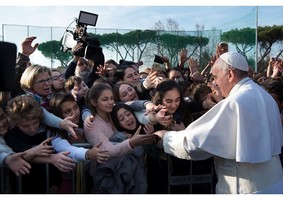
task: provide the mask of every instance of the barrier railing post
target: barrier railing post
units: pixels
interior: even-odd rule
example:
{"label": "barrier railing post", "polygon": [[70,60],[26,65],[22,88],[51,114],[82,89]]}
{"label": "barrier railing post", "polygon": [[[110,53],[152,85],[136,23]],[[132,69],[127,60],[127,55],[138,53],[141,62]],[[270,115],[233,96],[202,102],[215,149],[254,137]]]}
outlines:
{"label": "barrier railing post", "polygon": [[[77,181],[77,174],[76,172],[78,164],[77,165],[72,171],[72,189],[74,194],[77,194],[78,193],[76,185]],[[92,145],[88,143],[73,143],[72,145],[77,147],[81,147],[88,148],[88,149],[92,148]],[[83,171],[82,172],[83,174]]]}
{"label": "barrier railing post", "polygon": [[22,194],[22,175],[19,175],[17,178],[17,192],[18,194]]}
{"label": "barrier railing post", "polygon": [[2,167],[0,167],[1,181],[1,186],[0,193],[3,194],[4,194],[5,188],[5,177],[4,170],[6,170]]}
{"label": "barrier railing post", "polygon": [[46,194],[49,194],[49,165],[47,162],[46,167]]}

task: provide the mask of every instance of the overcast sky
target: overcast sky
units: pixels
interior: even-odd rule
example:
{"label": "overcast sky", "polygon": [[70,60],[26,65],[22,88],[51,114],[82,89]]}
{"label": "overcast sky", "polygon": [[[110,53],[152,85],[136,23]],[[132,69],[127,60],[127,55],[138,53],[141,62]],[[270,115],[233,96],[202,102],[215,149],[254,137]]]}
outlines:
{"label": "overcast sky", "polygon": [[[124,6],[103,6],[99,5],[81,6],[74,5],[72,6],[51,4],[47,6],[29,3],[28,6],[4,5],[0,6],[0,24],[32,25],[33,26],[45,26],[66,27],[78,16],[80,10],[98,14],[97,28],[131,29],[148,29],[154,26],[154,23],[159,20],[165,22],[167,18],[171,18],[178,22],[181,28],[188,30],[195,30],[195,24],[205,25],[205,29],[218,28],[232,21],[239,20],[243,23],[250,19],[244,17],[254,14],[255,12],[256,4],[249,6],[204,6],[206,5],[198,6],[187,5],[177,6]],[[267,6],[263,5],[258,7],[258,25],[283,25],[283,6]],[[68,0],[64,2],[69,2]]]}
{"label": "overcast sky", "polygon": [[[212,28],[222,29],[224,32],[233,28],[254,27],[257,25],[261,26],[283,25],[283,6],[270,0],[268,4],[264,4],[258,5],[255,0],[254,3],[247,3],[249,0],[238,3],[234,2],[229,4],[214,0],[212,5],[205,3],[201,0],[194,1],[198,4],[183,4],[176,0],[168,2],[157,0],[143,0],[143,4],[134,4],[132,0],[109,1],[107,0],[93,0],[91,3],[87,1],[71,0],[48,0],[43,5],[41,1],[21,0],[12,0],[0,3],[0,20],[1,30],[0,35],[4,35],[2,31],[2,24],[24,25],[46,27],[66,27],[72,23],[81,10],[93,13],[98,14],[98,20],[95,28],[124,29],[151,29],[158,20],[165,23],[168,18],[172,18],[178,23],[180,28],[187,31],[195,31],[195,25],[198,24],[205,27],[206,31]],[[37,39],[40,41],[40,34]],[[75,25],[74,22],[71,27]],[[12,36],[14,39],[16,36]]]}

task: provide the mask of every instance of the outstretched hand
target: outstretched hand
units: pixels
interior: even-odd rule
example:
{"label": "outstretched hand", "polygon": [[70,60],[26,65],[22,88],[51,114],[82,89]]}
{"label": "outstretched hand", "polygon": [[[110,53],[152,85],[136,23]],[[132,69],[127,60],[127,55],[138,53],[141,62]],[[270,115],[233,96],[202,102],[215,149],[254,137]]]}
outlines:
{"label": "outstretched hand", "polygon": [[32,42],[38,37],[32,36],[30,37],[28,37],[23,41],[21,47],[22,45],[22,54],[28,57],[38,48],[39,44],[40,43],[37,43],[33,46],[32,47]]}
{"label": "outstretched hand", "polygon": [[97,71],[95,73],[102,77],[105,77],[108,73],[109,72],[113,69],[109,68],[107,68],[107,65],[100,65],[97,67]]}
{"label": "outstretched hand", "polygon": [[129,142],[132,148],[134,148],[136,146],[141,145],[152,144],[154,142],[155,136],[156,135],[150,134],[140,134],[140,132],[142,128],[142,126],[139,126],[139,127],[135,133],[132,138],[129,139]]}
{"label": "outstretched hand", "polygon": [[182,69],[184,67],[184,63],[190,58],[186,55],[188,54],[188,49],[184,48],[182,48],[179,53],[179,58],[178,56],[179,60],[179,65]]}
{"label": "outstretched hand", "polygon": [[150,102],[146,104],[146,110],[144,114],[145,116],[152,112],[157,112],[162,109],[163,105],[159,104],[160,105],[156,105],[151,102]]}
{"label": "outstretched hand", "polygon": [[148,90],[149,90],[155,87],[156,85],[155,81],[158,76],[157,75],[157,71],[153,71],[151,70],[146,78],[143,82],[143,86]]}
{"label": "outstretched hand", "polygon": [[156,114],[156,118],[159,124],[160,124],[164,126],[168,126],[172,123],[173,115],[168,113],[168,109],[165,107],[167,106],[163,106]]}
{"label": "outstretched hand", "polygon": [[35,151],[34,155],[39,156],[49,156],[49,155],[54,153],[54,149],[52,145],[50,145],[50,143],[53,138],[51,137],[50,137],[46,139],[38,145],[34,147],[33,148],[34,153]]}
{"label": "outstretched hand", "polygon": [[71,153],[68,151],[64,151],[66,152],[55,153],[57,154],[52,154],[50,155],[51,163],[52,164],[56,167],[62,172],[68,172],[72,171],[76,164],[75,163],[73,159],[68,157],[68,155]]}
{"label": "outstretched hand", "polygon": [[89,116],[88,115],[84,122],[84,127],[88,129],[90,129],[94,126],[93,125],[94,116],[92,115]]}
{"label": "outstretched hand", "polygon": [[98,144],[87,151],[87,158],[90,160],[95,160],[99,163],[105,163],[109,158],[110,157],[109,152],[110,151],[101,149],[101,146],[102,142],[99,144]]}
{"label": "outstretched hand", "polygon": [[143,128],[143,129],[146,134],[149,134],[154,132],[154,128],[153,124],[152,124],[148,123],[150,124],[145,124]]}
{"label": "outstretched hand", "polygon": [[21,173],[21,175],[29,174],[30,173],[31,165],[23,159],[23,157],[25,154],[25,152],[21,152],[19,153],[15,153],[10,155],[5,159],[5,163],[11,171],[13,171],[18,177]]}
{"label": "outstretched hand", "polygon": [[77,136],[75,131],[74,128],[78,128],[78,125],[72,122],[72,118],[76,117],[74,115],[72,116],[67,117],[60,122],[60,127],[65,130],[69,132],[67,133],[71,134],[69,135],[75,139],[77,139]]}

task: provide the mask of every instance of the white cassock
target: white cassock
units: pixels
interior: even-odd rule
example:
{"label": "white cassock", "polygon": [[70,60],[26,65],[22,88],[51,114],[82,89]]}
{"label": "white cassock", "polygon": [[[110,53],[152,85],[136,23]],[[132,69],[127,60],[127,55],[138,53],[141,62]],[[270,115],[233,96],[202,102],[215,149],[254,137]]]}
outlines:
{"label": "white cassock", "polygon": [[163,146],[165,152],[183,159],[202,160],[214,156],[216,173],[217,173],[218,181],[216,188],[216,193],[283,193],[283,174],[279,156],[283,142],[282,126],[278,107],[273,98],[262,88],[249,78],[245,78],[233,87],[227,98],[218,103],[201,117],[192,123],[184,131],[170,131],[166,132],[163,138]]}

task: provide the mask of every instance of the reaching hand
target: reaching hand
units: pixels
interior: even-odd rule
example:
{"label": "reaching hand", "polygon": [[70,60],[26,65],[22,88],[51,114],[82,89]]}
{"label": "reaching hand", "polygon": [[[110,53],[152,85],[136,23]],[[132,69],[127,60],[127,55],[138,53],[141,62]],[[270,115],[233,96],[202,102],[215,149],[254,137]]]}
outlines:
{"label": "reaching hand", "polygon": [[104,65],[99,65],[97,68],[96,74],[100,75],[101,77],[105,77],[108,73],[108,72],[112,70],[113,69],[107,68],[107,65],[102,66]]}
{"label": "reaching hand", "polygon": [[151,134],[140,134],[140,132],[142,127],[140,125],[136,132],[133,136],[133,137],[129,139],[129,142],[132,148],[134,148],[136,146],[141,145],[152,144],[155,138],[155,135]]}
{"label": "reaching hand", "polygon": [[94,116],[92,115],[88,116],[87,116],[84,122],[84,127],[88,129],[91,129],[93,127],[93,123],[92,123],[94,119]]}
{"label": "reaching hand", "polygon": [[26,149],[24,156],[23,154],[23,158],[27,161],[29,161],[35,158],[36,157],[42,157],[49,156],[54,153],[54,149],[53,146],[49,145],[48,145],[52,139],[52,137],[48,138],[39,144],[34,147],[27,150]]}
{"label": "reaching hand", "polygon": [[154,126],[151,124],[145,124],[143,128],[144,132],[147,134],[153,133],[154,131]]}
{"label": "reaching hand", "polygon": [[172,122],[172,118],[173,118],[172,114],[168,114],[167,112],[168,110],[164,105],[156,114],[156,118],[159,123],[164,126],[169,126]]}
{"label": "reaching hand", "polygon": [[72,53],[74,56],[78,56],[79,58],[80,54],[79,52],[84,48],[83,43],[79,42],[72,48]]}
{"label": "reaching hand", "polygon": [[152,112],[157,112],[163,108],[163,105],[159,104],[160,105],[156,105],[151,102],[150,102],[146,104],[146,110],[144,114],[145,116]]}
{"label": "reaching hand", "polygon": [[153,88],[156,86],[155,80],[157,77],[157,71],[153,71],[151,70],[146,78],[143,82],[143,86],[148,90],[152,89]]}
{"label": "reaching hand", "polygon": [[59,153],[50,155],[51,163],[52,164],[56,167],[61,171],[64,172],[68,172],[72,170],[75,166],[75,164],[72,158],[66,157],[71,153],[69,152],[61,152]]}
{"label": "reaching hand", "polygon": [[22,157],[25,153],[26,152],[22,152],[20,153],[15,153],[10,155],[5,159],[5,163],[11,171],[13,171],[18,177],[21,173],[21,175],[29,174],[30,173],[31,165],[22,158]]}
{"label": "reaching hand", "polygon": [[274,65],[273,66],[273,72],[271,76],[273,78],[279,77],[278,76],[282,70],[281,64],[280,61],[275,61]]}
{"label": "reaching hand", "polygon": [[182,48],[180,52],[179,53],[179,65],[182,69],[184,65],[184,64],[188,59],[187,54],[188,50],[186,48]]}
{"label": "reaching hand", "polygon": [[93,147],[86,152],[87,156],[88,159],[91,160],[95,160],[99,163],[104,163],[108,160],[110,156],[109,155],[109,151],[105,150],[103,150],[100,148],[102,143],[101,141],[101,143]]}
{"label": "reaching hand", "polygon": [[53,153],[54,153],[54,149],[52,145],[48,145],[52,139],[52,137],[48,138],[42,142],[38,145],[32,148],[34,153],[34,155],[39,156],[48,156]]}
{"label": "reaching hand", "polygon": [[74,128],[78,128],[78,125],[72,122],[72,118],[74,118],[74,115],[67,117],[60,122],[60,127],[65,130],[69,132],[67,133],[70,133],[72,137],[75,137],[73,138],[77,139],[77,136],[75,131]]}
{"label": "reaching hand", "polygon": [[199,70],[198,63],[197,64],[197,59],[190,58],[189,61],[189,66],[188,64],[190,71],[191,75]]}
{"label": "reaching hand", "polygon": [[204,75],[203,77],[199,71],[196,71],[190,75],[192,80],[199,82],[203,82],[205,78],[204,79]]}
{"label": "reaching hand", "polygon": [[28,37],[23,41],[22,46],[22,54],[28,57],[38,48],[39,44],[40,43],[36,43],[33,47],[31,44],[37,37],[33,36],[32,37]]}
{"label": "reaching hand", "polygon": [[158,86],[156,85],[158,85],[163,81],[163,77],[156,77],[155,81],[154,79],[154,85],[155,83],[154,88]]}

